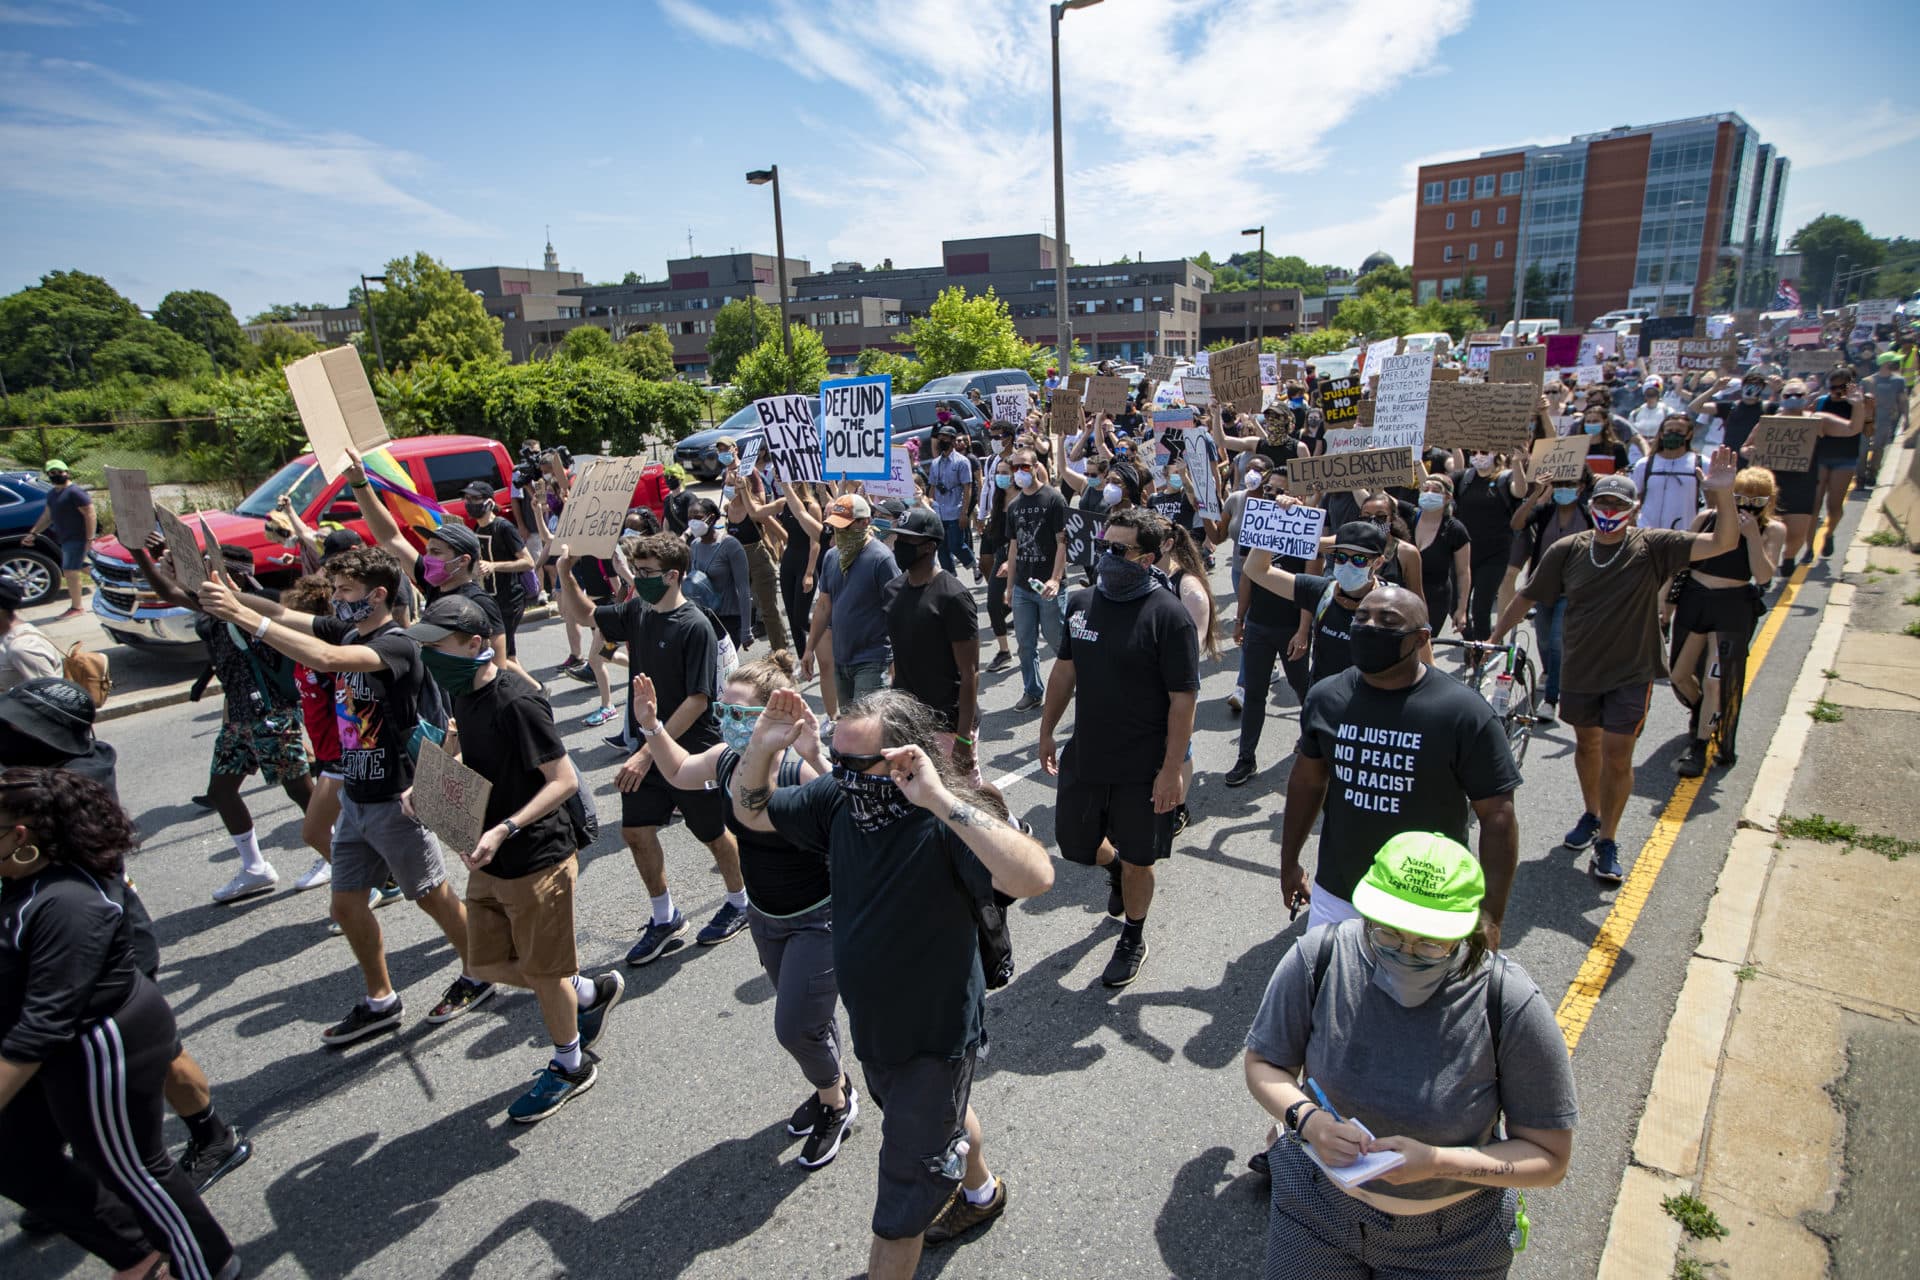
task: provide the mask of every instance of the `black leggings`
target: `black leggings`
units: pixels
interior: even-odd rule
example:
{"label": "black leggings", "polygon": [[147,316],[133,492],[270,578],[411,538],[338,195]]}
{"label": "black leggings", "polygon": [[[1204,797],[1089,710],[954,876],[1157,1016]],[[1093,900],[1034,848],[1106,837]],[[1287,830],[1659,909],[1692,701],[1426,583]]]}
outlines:
{"label": "black leggings", "polygon": [[47,1219],[72,1240],[116,1269],[131,1267],[156,1248],[168,1258],[173,1275],[183,1280],[211,1280],[233,1255],[233,1247],[163,1142],[163,1081],[180,1047],[174,1017],[155,985],[142,978],[125,1005],[55,1053],[0,1115],[0,1194]]}
{"label": "black leggings", "polygon": [[813,589],[803,589],[802,584],[807,574],[815,543],[805,537],[796,527],[791,527],[779,564],[779,583],[794,653],[798,655],[808,643],[810,618],[814,594]]}
{"label": "black leggings", "polygon": [[1718,643],[1703,651],[1697,676],[1703,679],[1714,663],[1719,665],[1720,706],[1710,710],[1702,706],[1704,696],[1690,703],[1680,699],[1690,710],[1690,740],[1699,741],[1703,714],[1718,715],[1712,731],[1716,757],[1725,764],[1737,759],[1737,734],[1743,703],[1747,659],[1760,611],[1754,587],[1707,588],[1689,580],[1683,587],[1673,620],[1669,659],[1670,666],[1678,660],[1682,647],[1691,634],[1712,634]]}
{"label": "black leggings", "polygon": [[1471,586],[1469,602],[1467,640],[1486,640],[1491,634],[1493,613],[1508,564],[1508,555],[1504,551],[1499,555],[1473,561],[1471,568]]}
{"label": "black leggings", "polygon": [[995,551],[982,550],[979,560],[982,573],[986,575],[988,615],[993,636],[1003,639],[1009,636],[1010,607],[1008,598],[1007,581],[998,575],[998,570],[1005,556],[1005,547]]}

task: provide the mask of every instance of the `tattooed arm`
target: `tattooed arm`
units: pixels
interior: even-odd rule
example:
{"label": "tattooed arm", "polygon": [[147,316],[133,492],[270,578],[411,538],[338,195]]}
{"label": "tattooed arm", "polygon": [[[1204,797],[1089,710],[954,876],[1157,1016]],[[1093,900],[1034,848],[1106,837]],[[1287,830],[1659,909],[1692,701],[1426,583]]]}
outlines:
{"label": "tattooed arm", "polygon": [[991,875],[995,890],[1016,898],[1035,897],[1051,888],[1053,878],[1051,861],[1044,847],[1036,840],[976,804],[953,795],[942,782],[930,759],[920,747],[909,746],[884,750],[891,777],[908,800],[938,817],[974,854]]}
{"label": "tattooed arm", "polygon": [[1406,1183],[1438,1178],[1454,1178],[1488,1186],[1545,1187],[1557,1185],[1565,1176],[1573,1144],[1573,1131],[1538,1129],[1513,1126],[1507,1139],[1480,1147],[1436,1148],[1410,1138],[1393,1136],[1377,1138],[1367,1145],[1370,1151],[1394,1150],[1404,1153],[1407,1163],[1382,1176],[1383,1182]]}
{"label": "tattooed arm", "polygon": [[733,774],[729,790],[734,816],[741,824],[755,831],[770,833],[776,831],[766,811],[775,787],[776,772],[782,754],[798,740],[812,720],[811,712],[794,690],[776,690],[769,697],[767,706],[756,723],[752,737]]}

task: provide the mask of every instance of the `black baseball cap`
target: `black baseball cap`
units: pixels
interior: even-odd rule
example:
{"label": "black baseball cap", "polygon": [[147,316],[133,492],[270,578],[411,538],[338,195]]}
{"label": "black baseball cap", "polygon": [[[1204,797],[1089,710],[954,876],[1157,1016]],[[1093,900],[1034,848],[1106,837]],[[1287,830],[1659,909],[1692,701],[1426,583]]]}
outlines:
{"label": "black baseball cap", "polygon": [[1364,552],[1370,556],[1383,554],[1387,548],[1387,535],[1385,530],[1370,520],[1354,520],[1342,524],[1336,532],[1334,549]]}
{"label": "black baseball cap", "polygon": [[18,583],[10,578],[0,577],[0,609],[11,611],[19,611],[24,605],[25,597]]}
{"label": "black baseball cap", "polygon": [[493,500],[495,491],[493,487],[483,480],[475,480],[467,485],[463,492],[464,498],[470,500]]}
{"label": "black baseball cap", "polygon": [[93,747],[93,729],[96,713],[91,697],[81,685],[56,677],[27,680],[0,696],[0,720],[23,735],[66,755],[75,757],[86,755]]}
{"label": "black baseball cap", "polygon": [[440,597],[427,606],[418,622],[406,630],[406,635],[422,644],[433,644],[455,634],[490,638],[493,630],[487,616],[474,601],[462,595],[448,594]]}
{"label": "black baseball cap", "polygon": [[478,535],[466,525],[455,520],[450,520],[426,535],[428,540],[438,540],[452,549],[455,554],[472,557],[476,562],[481,558],[482,550]]}
{"label": "black baseball cap", "polygon": [[895,521],[893,532],[899,536],[940,540],[944,535],[944,523],[936,513],[924,507],[916,506],[909,509]]}
{"label": "black baseball cap", "polygon": [[321,561],[324,562],[343,552],[365,545],[365,541],[356,530],[342,528],[329,532],[321,545]]}

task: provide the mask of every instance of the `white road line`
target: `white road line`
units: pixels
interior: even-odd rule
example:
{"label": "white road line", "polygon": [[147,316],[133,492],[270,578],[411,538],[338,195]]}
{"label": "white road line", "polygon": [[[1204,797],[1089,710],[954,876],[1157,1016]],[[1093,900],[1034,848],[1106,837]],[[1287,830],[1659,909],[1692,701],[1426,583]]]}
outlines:
{"label": "white road line", "polygon": [[992,785],[997,789],[1003,790],[1010,785],[1031,775],[1042,767],[1040,761],[1037,757],[1023,766],[992,781]]}

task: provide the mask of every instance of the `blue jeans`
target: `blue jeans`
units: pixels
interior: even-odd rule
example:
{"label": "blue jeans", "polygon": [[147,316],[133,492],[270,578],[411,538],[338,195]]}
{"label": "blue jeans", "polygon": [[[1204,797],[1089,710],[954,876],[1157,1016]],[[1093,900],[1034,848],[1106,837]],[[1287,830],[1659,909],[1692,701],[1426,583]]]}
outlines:
{"label": "blue jeans", "polygon": [[1044,688],[1039,675],[1038,641],[1042,630],[1057,652],[1061,624],[1060,597],[1049,602],[1023,583],[1015,582],[1011,589],[1013,620],[1024,694],[1037,698],[1044,696]]}
{"label": "blue jeans", "polygon": [[1536,604],[1534,622],[1539,650],[1543,681],[1542,698],[1546,701],[1557,703],[1559,699],[1562,656],[1562,631],[1567,602],[1563,595],[1551,604]]}
{"label": "blue jeans", "polygon": [[888,664],[884,661],[841,664],[836,660],[834,675],[839,702],[843,711],[855,701],[869,693],[876,692],[886,686]]}
{"label": "blue jeans", "polygon": [[970,536],[970,529],[962,527],[958,515],[952,518],[943,517],[943,537],[937,553],[942,570],[953,573],[956,562],[971,568],[975,563]]}

